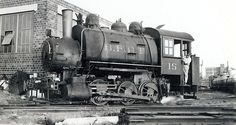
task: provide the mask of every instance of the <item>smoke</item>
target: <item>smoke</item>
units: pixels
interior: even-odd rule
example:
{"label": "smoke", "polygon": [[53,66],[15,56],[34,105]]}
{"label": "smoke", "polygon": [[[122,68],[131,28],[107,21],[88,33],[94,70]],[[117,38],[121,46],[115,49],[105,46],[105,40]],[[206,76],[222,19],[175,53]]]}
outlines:
{"label": "smoke", "polygon": [[178,102],[184,99],[180,98],[182,97],[173,96],[169,96],[167,97],[163,97],[161,101],[161,104],[168,105],[176,105],[177,103]]}

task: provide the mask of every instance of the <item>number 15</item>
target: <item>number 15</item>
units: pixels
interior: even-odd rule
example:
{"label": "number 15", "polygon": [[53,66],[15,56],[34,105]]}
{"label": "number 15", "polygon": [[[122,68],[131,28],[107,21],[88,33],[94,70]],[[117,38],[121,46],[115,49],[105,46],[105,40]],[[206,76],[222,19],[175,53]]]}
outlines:
{"label": "number 15", "polygon": [[177,68],[177,64],[175,63],[168,63],[168,69],[171,70],[176,70]]}

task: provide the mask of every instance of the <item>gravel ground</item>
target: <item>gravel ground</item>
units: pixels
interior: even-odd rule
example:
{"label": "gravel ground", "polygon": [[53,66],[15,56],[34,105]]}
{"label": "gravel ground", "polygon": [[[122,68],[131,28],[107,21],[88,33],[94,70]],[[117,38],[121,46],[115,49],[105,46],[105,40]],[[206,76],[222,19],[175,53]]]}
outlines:
{"label": "gravel ground", "polygon": [[[215,91],[207,90],[203,90],[205,91],[200,91],[196,94],[197,98],[198,99],[182,99],[178,97],[174,96],[169,96],[171,97],[164,98],[163,103],[165,105],[216,105],[223,106],[223,105],[227,106],[236,105],[236,94],[232,94]],[[9,93],[10,92],[0,90],[0,105],[6,105],[25,104],[32,104],[32,102],[31,102],[26,99],[25,100],[20,97],[20,96]]]}
{"label": "gravel ground", "polygon": [[[178,97],[174,96],[171,96],[163,99],[163,105],[195,105],[193,106],[200,105],[208,105],[231,106],[233,105],[234,107],[236,104],[236,94],[232,94],[215,91],[207,90],[203,90],[205,91],[200,91],[196,94],[197,98],[198,99],[182,99]],[[32,102],[27,100],[28,99],[22,99],[20,96],[9,93],[10,92],[0,90],[0,105],[7,105],[28,104],[32,104]]]}
{"label": "gravel ground", "polygon": [[201,106],[207,105],[222,106],[234,106],[235,108],[236,104],[236,95],[234,94],[232,94],[220,92],[208,90],[204,91],[200,91],[195,95],[197,95],[197,99],[188,99],[180,100],[175,104],[180,105],[184,105]]}

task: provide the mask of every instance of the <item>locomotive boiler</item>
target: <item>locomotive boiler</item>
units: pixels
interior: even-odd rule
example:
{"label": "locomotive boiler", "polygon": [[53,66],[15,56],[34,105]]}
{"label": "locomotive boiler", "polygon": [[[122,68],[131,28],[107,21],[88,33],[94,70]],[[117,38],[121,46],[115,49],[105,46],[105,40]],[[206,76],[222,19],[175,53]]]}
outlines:
{"label": "locomotive boiler", "polygon": [[[103,105],[112,101],[119,101],[126,105],[132,104],[137,100],[157,102],[163,96],[168,95],[170,91],[181,91],[181,88],[185,88],[186,91],[195,93],[198,80],[198,57],[192,55],[192,61],[189,76],[188,85],[182,86],[183,78],[182,66],[181,59],[182,55],[191,54],[191,43],[193,40],[192,36],[186,33],[176,32],[150,28],[144,28],[137,22],[132,22],[130,25],[128,31],[125,24],[119,21],[111,25],[111,29],[99,27],[99,17],[93,14],[89,14],[86,18],[85,24],[83,23],[82,16],[78,15],[77,25],[72,28],[72,10],[67,9],[63,11],[63,38],[58,38],[50,36],[43,42],[42,59],[44,68],[48,73],[50,77],[44,82],[49,96],[56,93],[60,97],[75,100],[89,100],[97,105]],[[179,51],[176,56],[174,51]]]}

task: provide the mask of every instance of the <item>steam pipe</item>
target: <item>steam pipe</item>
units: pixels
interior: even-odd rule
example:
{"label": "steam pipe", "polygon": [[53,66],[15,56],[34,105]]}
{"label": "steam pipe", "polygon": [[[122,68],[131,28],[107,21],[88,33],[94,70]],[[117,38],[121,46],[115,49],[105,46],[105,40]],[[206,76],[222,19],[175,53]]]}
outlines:
{"label": "steam pipe", "polygon": [[63,10],[62,11],[62,17],[63,23],[62,21],[63,29],[63,37],[66,38],[71,38],[72,30],[72,24],[73,10],[69,9],[65,9]]}

